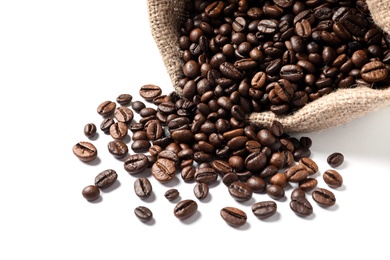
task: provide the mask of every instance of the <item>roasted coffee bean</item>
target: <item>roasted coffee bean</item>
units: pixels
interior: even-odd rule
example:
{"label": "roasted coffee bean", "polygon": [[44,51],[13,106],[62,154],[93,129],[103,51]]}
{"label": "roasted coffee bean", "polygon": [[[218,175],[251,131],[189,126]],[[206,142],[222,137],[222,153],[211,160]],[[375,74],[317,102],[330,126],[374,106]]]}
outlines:
{"label": "roasted coffee bean", "polygon": [[313,200],[319,204],[321,206],[325,207],[329,207],[334,205],[336,201],[336,198],[334,194],[330,191],[326,189],[322,188],[315,188],[317,189],[313,190],[312,195]]}
{"label": "roasted coffee bean", "polygon": [[117,102],[121,105],[126,105],[130,104],[130,103],[132,100],[132,95],[128,94],[120,94],[116,99]]}
{"label": "roasted coffee bean", "polygon": [[192,216],[196,213],[198,208],[198,204],[193,200],[189,199],[185,199],[177,203],[175,207],[174,208],[174,214],[178,219],[183,220],[188,218]]}
{"label": "roasted coffee bean", "polygon": [[342,186],[343,184],[343,179],[341,175],[338,171],[330,169],[331,170],[326,170],[323,174],[323,179],[324,181],[329,187],[334,188],[338,188]]}
{"label": "roasted coffee bean", "polygon": [[110,187],[113,183],[114,184],[117,179],[118,175],[115,170],[109,169],[107,169],[98,174],[95,178],[95,184],[98,188],[103,189]]}
{"label": "roasted coffee bean", "polygon": [[137,122],[132,121],[134,122],[130,123],[129,127],[128,127],[131,132],[134,133],[138,132],[139,131],[144,131],[144,129],[145,125],[141,123]]}
{"label": "roasted coffee bean", "polygon": [[299,161],[302,158],[309,158],[311,154],[311,152],[309,148],[305,147],[301,147],[297,149],[293,152],[294,159],[295,161]]}
{"label": "roasted coffee bean", "polygon": [[158,158],[168,159],[169,160],[175,163],[175,165],[178,165],[180,162],[180,160],[176,152],[172,150],[172,151],[168,149],[169,147],[168,145],[167,148],[159,153]]}
{"label": "roasted coffee bean", "polygon": [[290,199],[299,198],[306,198],[306,194],[305,191],[298,187],[299,188],[296,188],[292,191],[290,197],[292,198]]}
{"label": "roasted coffee bean", "polygon": [[207,196],[209,192],[209,187],[207,183],[197,182],[199,183],[196,183],[193,189],[194,194],[197,199],[201,200],[207,197]]}
{"label": "roasted coffee bean", "polygon": [[207,167],[203,168],[200,168],[196,170],[194,177],[197,182],[200,182],[209,184],[213,183],[217,180],[218,176],[217,172],[211,167]]}
{"label": "roasted coffee bean", "polygon": [[192,134],[191,130],[175,130],[171,135],[173,140],[179,143],[188,143],[192,141],[194,136],[193,137],[193,132]]}
{"label": "roasted coffee bean", "polygon": [[132,150],[137,153],[147,152],[151,146],[151,143],[147,140],[136,140],[132,142],[131,147]]}
{"label": "roasted coffee bean", "polygon": [[242,226],[246,223],[247,219],[247,216],[245,212],[237,208],[233,207],[225,207],[220,210],[220,214],[224,221],[229,224],[229,225],[237,227]]}
{"label": "roasted coffee bean", "polygon": [[137,131],[133,133],[132,137],[133,141],[140,140],[148,140],[148,139],[146,131],[142,130],[138,131]]}
{"label": "roasted coffee bean", "polygon": [[90,138],[94,136],[95,135],[97,130],[96,125],[92,123],[89,123],[84,126],[84,135]]}
{"label": "roasted coffee bean", "polygon": [[370,83],[374,83],[386,79],[388,75],[388,71],[385,65],[380,61],[371,61],[363,66],[361,70],[361,77],[366,81]]}
{"label": "roasted coffee bean", "polygon": [[278,22],[275,20],[267,19],[263,19],[262,21],[261,19],[257,27],[258,31],[265,34],[272,34],[276,32],[279,28]]}
{"label": "roasted coffee bean", "polygon": [[290,202],[290,206],[291,210],[297,214],[298,216],[305,217],[310,216],[313,212],[313,208],[309,201],[306,198],[302,197],[293,197]]}
{"label": "roasted coffee bean", "polygon": [[97,113],[103,116],[108,116],[114,113],[114,112],[116,108],[116,103],[108,100],[103,102],[97,107]]}
{"label": "roasted coffee bean", "polygon": [[236,181],[229,185],[228,189],[229,193],[232,197],[238,201],[247,201],[252,198],[253,191],[252,190],[249,185],[245,183],[240,181]]}
{"label": "roasted coffee bean", "polygon": [[149,221],[153,218],[153,214],[151,210],[148,208],[144,206],[139,206],[135,208],[134,212],[137,218],[142,221],[145,222]]}
{"label": "roasted coffee bean", "polygon": [[137,178],[134,182],[134,190],[137,196],[141,198],[149,198],[152,193],[152,186],[150,182],[147,178]]}
{"label": "roasted coffee bean", "polygon": [[152,141],[155,140],[159,139],[159,138],[163,137],[163,128],[160,122],[158,121],[152,121],[147,125],[146,132],[147,138]]}
{"label": "roasted coffee bean", "polygon": [[279,200],[285,197],[285,192],[282,186],[274,184],[270,184],[266,189],[266,192],[268,196],[272,198],[272,199]]}
{"label": "roasted coffee bean", "polygon": [[285,173],[289,182],[298,183],[302,181],[308,177],[309,175],[309,173],[306,167],[300,164],[296,164],[286,169]]}
{"label": "roasted coffee bean", "polygon": [[246,180],[246,184],[251,188],[254,193],[261,193],[265,191],[266,186],[266,182],[262,178],[258,176],[252,175]]}
{"label": "roasted coffee bean", "polygon": [[180,194],[178,190],[174,188],[170,188],[172,189],[168,189],[164,194],[164,197],[170,201],[172,201],[178,198]]}
{"label": "roasted coffee bean", "polygon": [[124,169],[131,174],[135,174],[139,173],[143,171],[147,168],[148,164],[148,160],[146,155],[142,154],[133,154],[128,156],[124,163]]}
{"label": "roasted coffee bean", "polygon": [[309,175],[312,175],[318,172],[318,165],[310,158],[304,157],[299,160],[299,164],[300,164],[306,167],[307,171],[308,171]]}
{"label": "roasted coffee bean", "polygon": [[132,104],[132,109],[138,113],[144,108],[147,106],[141,101],[134,101]]}
{"label": "roasted coffee bean", "polygon": [[312,178],[307,178],[299,182],[299,188],[306,192],[312,190],[317,187],[318,181],[316,179]]}
{"label": "roasted coffee bean", "polygon": [[113,124],[112,124],[109,129],[109,132],[112,138],[117,139],[123,139],[127,136],[128,132],[128,128],[126,123],[122,122],[117,122]]}
{"label": "roasted coffee bean", "polygon": [[87,162],[92,161],[97,158],[98,151],[97,150],[97,149],[92,143],[83,141],[74,145],[72,149],[74,155],[82,161]]}
{"label": "roasted coffee bean", "polygon": [[119,139],[115,139],[115,140],[109,142],[107,146],[108,148],[109,153],[113,155],[116,158],[121,158],[125,157],[128,153],[129,150],[127,144],[123,142],[123,141]]}
{"label": "roasted coffee bean", "polygon": [[145,100],[150,101],[151,101],[158,96],[161,95],[162,91],[160,87],[152,84],[148,84],[142,86],[139,91],[140,96],[144,98]]}
{"label": "roasted coffee bean", "polygon": [[114,119],[110,118],[106,118],[101,122],[100,127],[100,128],[104,133],[108,133],[109,131],[109,127],[110,129],[111,125],[115,123]]}
{"label": "roasted coffee bean", "polygon": [[151,171],[152,171],[152,175],[159,181],[163,183],[165,183],[171,181],[174,177],[174,175],[176,171],[175,163],[172,161],[168,159],[163,158],[159,158],[153,165]]}
{"label": "roasted coffee bean", "polygon": [[254,215],[262,219],[264,219],[270,217],[276,213],[277,211],[277,204],[273,201],[263,201],[255,203],[251,206],[251,209]]}
{"label": "roasted coffee bean", "polygon": [[337,167],[341,165],[344,161],[344,155],[338,152],[337,152],[330,154],[327,158],[327,163],[332,167]]}
{"label": "roasted coffee bean", "polygon": [[142,117],[147,117],[149,116],[156,115],[157,111],[156,109],[150,107],[146,107],[144,108],[139,111],[139,115]]}
{"label": "roasted coffee bean", "polygon": [[280,187],[284,188],[288,186],[288,178],[286,174],[284,173],[276,173],[276,174],[272,176],[269,180],[269,183],[272,184],[282,186]]}
{"label": "roasted coffee bean", "polygon": [[222,181],[228,188],[233,182],[235,182],[239,180],[237,174],[233,172],[229,172],[224,175],[223,174]]}
{"label": "roasted coffee bean", "polygon": [[261,171],[265,167],[267,163],[267,159],[263,152],[255,152],[248,155],[245,160],[245,165],[246,169],[250,171],[255,172]]}
{"label": "roasted coffee bean", "polygon": [[192,165],[188,165],[190,166],[184,166],[186,167],[182,168],[181,175],[182,179],[186,182],[189,182],[194,180],[195,172],[196,174],[196,168]]}
{"label": "roasted coffee bean", "polygon": [[219,69],[222,75],[227,78],[230,79],[234,80],[238,80],[242,79],[242,74],[232,63],[228,62],[223,62],[219,67]]}
{"label": "roasted coffee bean", "polygon": [[83,187],[82,194],[83,196],[86,200],[91,201],[97,200],[100,196],[100,191],[98,187],[94,185],[89,185],[84,188]]}

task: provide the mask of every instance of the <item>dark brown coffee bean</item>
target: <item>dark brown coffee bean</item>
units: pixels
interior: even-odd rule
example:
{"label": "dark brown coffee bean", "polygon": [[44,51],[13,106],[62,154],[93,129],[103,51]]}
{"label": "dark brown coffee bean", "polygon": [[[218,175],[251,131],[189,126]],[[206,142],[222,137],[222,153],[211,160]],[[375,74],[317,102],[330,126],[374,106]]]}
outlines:
{"label": "dark brown coffee bean", "polygon": [[165,183],[171,181],[174,177],[174,175],[176,171],[175,163],[172,161],[168,159],[162,158],[160,158],[153,164],[152,169],[152,175],[159,181],[163,183]]}
{"label": "dark brown coffee bean", "polygon": [[144,206],[139,206],[135,208],[134,212],[137,218],[142,221],[145,222],[149,221],[153,218],[153,214],[151,210],[148,208]]}
{"label": "dark brown coffee bean", "polygon": [[148,84],[142,86],[139,91],[140,96],[144,98],[147,101],[151,101],[158,96],[161,95],[162,90],[161,89],[160,87],[152,84]]}
{"label": "dark brown coffee bean", "polygon": [[131,147],[132,150],[137,153],[147,152],[151,146],[151,143],[147,140],[136,140],[132,142]]}
{"label": "dark brown coffee bean", "polygon": [[289,181],[294,183],[298,183],[301,181],[302,181],[308,177],[309,175],[308,171],[306,167],[300,164],[296,164],[288,168],[285,172],[286,175]]}
{"label": "dark brown coffee bean", "polygon": [[271,176],[270,180],[269,178],[269,183],[272,184],[282,186],[280,187],[284,188],[288,186],[288,178],[286,174],[282,173],[276,173],[275,175]]}
{"label": "dark brown coffee bean", "polygon": [[184,166],[186,167],[182,168],[181,175],[182,179],[186,182],[190,182],[194,180],[195,172],[196,174],[196,168],[192,165],[188,165],[190,166]]}
{"label": "dark brown coffee bean", "polygon": [[302,197],[293,197],[290,202],[290,206],[291,210],[297,214],[298,216],[305,217],[310,216],[313,212],[313,208],[309,201],[306,198]]}
{"label": "dark brown coffee bean", "polygon": [[344,155],[338,152],[337,152],[330,154],[327,158],[327,162],[330,166],[335,168],[336,167],[340,166],[344,161]]}
{"label": "dark brown coffee bean", "polygon": [[312,193],[312,197],[314,201],[315,201],[321,206],[325,207],[329,207],[334,205],[336,201],[335,195],[330,191],[326,189],[322,188],[316,188]]}
{"label": "dark brown coffee bean", "polygon": [[170,160],[176,164],[174,165],[178,165],[180,162],[180,160],[176,152],[177,151],[172,150],[172,151],[167,149],[170,147],[168,145],[167,148],[159,153],[158,158],[166,159]]}
{"label": "dark brown coffee bean", "polygon": [[108,100],[101,103],[97,108],[97,113],[100,115],[104,116],[108,116],[114,113],[116,107],[116,103]]}
{"label": "dark brown coffee bean", "polygon": [[134,101],[132,104],[132,109],[138,113],[144,108],[147,106],[141,101]]}
{"label": "dark brown coffee bean", "polygon": [[148,139],[152,141],[155,140],[160,139],[163,135],[163,128],[160,122],[156,121],[151,121],[148,125],[146,129],[146,134]]}
{"label": "dark brown coffee bean", "polygon": [[276,213],[277,211],[277,204],[273,201],[263,201],[255,203],[251,206],[251,209],[254,215],[262,219],[264,219],[270,217]]}
{"label": "dark brown coffee bean", "polygon": [[116,122],[110,126],[109,132],[112,138],[117,139],[124,139],[126,135],[127,137],[128,132],[128,128],[126,123],[122,122]]}
{"label": "dark brown coffee bean", "polygon": [[87,162],[92,161],[97,158],[97,156],[98,152],[96,147],[91,143],[82,141],[74,145],[72,149],[74,155],[82,161]]}
{"label": "dark brown coffee bean", "polygon": [[266,182],[262,178],[258,176],[252,175],[246,180],[246,184],[251,188],[254,193],[261,193],[265,191],[266,186]]}
{"label": "dark brown coffee bean", "polygon": [[172,201],[178,198],[180,194],[178,190],[174,188],[170,188],[172,189],[168,189],[164,194],[164,197],[170,201]]}
{"label": "dark brown coffee bean", "polygon": [[137,196],[141,198],[149,198],[152,192],[152,186],[150,182],[147,178],[139,178],[134,181],[134,190]]}
{"label": "dark brown coffee bean", "polygon": [[148,164],[148,160],[146,155],[142,154],[133,154],[128,156],[124,163],[124,169],[131,174],[135,174],[139,173],[143,171],[147,168]]}
{"label": "dark brown coffee bean", "polygon": [[272,198],[272,199],[279,200],[283,198],[284,198],[285,194],[284,188],[279,185],[273,184],[271,184],[266,188],[266,192],[268,196]]}
{"label": "dark brown coffee bean", "polygon": [[224,1],[215,1],[206,6],[205,11],[206,15],[211,18],[218,18],[222,13],[224,9],[225,5]]}
{"label": "dark brown coffee bean", "polygon": [[228,189],[229,193],[232,197],[238,201],[247,201],[252,198],[253,191],[252,190],[249,185],[245,183],[240,181],[236,181],[229,185]]}
{"label": "dark brown coffee bean", "polygon": [[300,164],[306,167],[307,171],[308,171],[309,175],[312,175],[318,172],[318,165],[310,158],[304,157],[299,160],[299,164]]}
{"label": "dark brown coffee bean", "polygon": [[245,165],[246,169],[253,172],[257,172],[262,170],[266,165],[267,163],[267,159],[263,152],[256,152],[248,155],[245,160]]}
{"label": "dark brown coffee bean", "polygon": [[97,130],[96,125],[92,123],[89,123],[84,126],[84,135],[90,138],[94,136],[95,135]]}
{"label": "dark brown coffee bean", "polygon": [[209,192],[209,187],[207,183],[197,182],[199,183],[196,183],[193,189],[194,194],[197,199],[201,200],[207,197],[207,196]]}
{"label": "dark brown coffee bean", "polygon": [[89,185],[84,188],[83,187],[82,194],[83,196],[86,200],[91,201],[97,200],[100,196],[100,191],[98,187],[94,185]]}
{"label": "dark brown coffee bean", "polygon": [[324,181],[329,187],[334,188],[338,188],[342,186],[343,184],[343,179],[339,172],[331,169],[326,171],[323,174],[323,179]]}
{"label": "dark brown coffee bean", "polygon": [[107,169],[98,174],[95,178],[95,184],[98,188],[103,189],[110,187],[113,183],[114,184],[117,179],[118,175],[115,170],[109,169]]}
{"label": "dark brown coffee bean", "polygon": [[116,140],[110,141],[107,146],[108,148],[109,153],[113,155],[116,158],[121,158],[125,157],[128,153],[129,150],[127,144],[122,141],[123,140],[117,139]]}
{"label": "dark brown coffee bean", "polygon": [[217,172],[212,168],[211,167],[207,167],[205,168],[201,168],[197,170],[196,171],[194,177],[197,182],[200,182],[209,184],[213,183],[217,180],[218,176]]}
{"label": "dark brown coffee bean", "polygon": [[282,67],[280,71],[280,77],[287,80],[294,82],[299,81],[304,75],[302,68],[297,65],[286,65]]}
{"label": "dark brown coffee bean", "polygon": [[145,125],[141,123],[133,122],[131,124],[130,122],[129,129],[130,131],[134,133],[138,132],[139,131],[144,131],[144,129]]}
{"label": "dark brown coffee bean", "polygon": [[120,94],[116,99],[117,102],[121,105],[126,105],[130,104],[130,103],[132,100],[132,95],[128,94]]}
{"label": "dark brown coffee bean", "polygon": [[310,37],[312,30],[310,23],[306,20],[304,19],[295,24],[295,28],[296,34],[300,37],[305,39],[306,38]]}
{"label": "dark brown coffee bean", "polygon": [[233,207],[224,207],[220,212],[221,217],[230,225],[237,227],[242,226],[246,223],[247,219],[247,216],[245,212],[237,208]]}
{"label": "dark brown coffee bean", "polygon": [[171,135],[173,140],[174,140],[179,143],[188,143],[192,141],[194,136],[193,137],[193,132],[192,134],[191,130],[175,130]]}
{"label": "dark brown coffee bean", "polygon": [[386,79],[388,75],[388,71],[385,65],[380,61],[371,61],[363,66],[361,70],[361,77],[366,81],[370,83],[374,83]]}
{"label": "dark brown coffee bean", "polygon": [[175,217],[176,217],[181,220],[187,219],[188,218],[192,216],[196,213],[198,208],[198,204],[193,200],[189,199],[185,199],[176,204],[176,205],[173,212],[174,212]]}
{"label": "dark brown coffee bean", "polygon": [[242,79],[242,74],[232,63],[228,62],[223,62],[219,67],[219,71],[221,72],[223,76],[229,79],[236,80],[238,80]]}
{"label": "dark brown coffee bean", "polygon": [[262,19],[264,20],[260,20],[257,27],[258,31],[265,34],[272,34],[276,32],[279,28],[278,22],[276,20],[266,19]]}
{"label": "dark brown coffee bean", "polygon": [[312,190],[317,187],[318,181],[316,179],[312,178],[307,178],[299,182],[299,188],[306,192]]}
{"label": "dark brown coffee bean", "polygon": [[100,127],[100,128],[104,133],[108,133],[109,131],[110,126],[115,123],[114,119],[110,118],[106,118],[101,122]]}
{"label": "dark brown coffee bean", "polygon": [[296,188],[292,191],[290,196],[292,200],[295,198],[306,198],[306,194],[305,191],[298,187],[299,188]]}

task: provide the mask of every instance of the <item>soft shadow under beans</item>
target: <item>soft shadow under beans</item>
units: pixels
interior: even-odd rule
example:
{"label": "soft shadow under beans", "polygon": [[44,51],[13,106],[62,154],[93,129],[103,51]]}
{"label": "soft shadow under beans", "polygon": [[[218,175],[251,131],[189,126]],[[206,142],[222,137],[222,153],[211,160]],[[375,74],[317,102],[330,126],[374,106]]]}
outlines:
{"label": "soft shadow under beans", "polygon": [[193,215],[186,219],[180,221],[183,223],[186,224],[191,224],[200,219],[201,217],[201,213],[198,209],[198,211],[196,211]]}

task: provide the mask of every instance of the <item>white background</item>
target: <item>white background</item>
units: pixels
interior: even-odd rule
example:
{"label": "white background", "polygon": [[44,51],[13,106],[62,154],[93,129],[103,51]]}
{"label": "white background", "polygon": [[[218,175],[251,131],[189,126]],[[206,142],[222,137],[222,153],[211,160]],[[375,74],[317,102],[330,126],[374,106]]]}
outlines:
{"label": "white background", "polygon": [[[270,219],[260,220],[253,215],[250,209],[252,202],[270,199],[264,194],[255,194],[250,202],[240,203],[233,200],[221,182],[211,188],[209,196],[205,201],[198,201],[199,209],[196,215],[185,221],[180,221],[173,216],[174,203],[165,199],[163,194],[170,186],[179,189],[182,199],[196,199],[192,192],[193,184],[184,183],[179,177],[165,186],[150,178],[154,189],[152,197],[143,201],[134,194],[133,183],[136,177],[124,172],[122,160],[114,159],[105,147],[111,138],[101,132],[92,141],[99,149],[99,158],[93,164],[82,163],[72,153],[72,146],[80,141],[89,141],[83,134],[84,124],[92,122],[99,126],[102,119],[96,112],[97,105],[106,100],[114,100],[119,94],[129,93],[139,100],[138,88],[149,83],[160,85],[167,94],[173,89],[150,32],[145,1],[29,0],[0,1],[0,76],[1,96],[0,223],[0,259],[131,259],[137,256],[146,259],[195,259],[216,257],[230,259],[325,259],[331,257],[335,259],[384,259],[388,258],[389,225],[390,141],[390,109],[386,108],[336,128],[304,135],[313,139],[312,156],[321,169],[316,176],[320,187],[326,187],[321,176],[329,167],[325,160],[330,153],[338,151],[345,155],[345,163],[337,169],[345,179],[343,187],[334,191],[338,201],[334,207],[327,209],[321,208],[311,200],[315,213],[307,218],[299,218],[289,208],[289,199],[278,201],[278,213]],[[82,188],[92,183],[98,173],[108,168],[115,169],[119,175],[117,185],[101,193],[101,199],[96,203],[89,203],[81,195]],[[232,228],[221,219],[219,211],[224,206],[237,206],[248,214],[247,224],[240,228]],[[154,220],[142,224],[132,212],[139,205],[147,206],[154,212]],[[138,176],[151,176],[149,171]],[[289,198],[291,188],[285,194]]]}

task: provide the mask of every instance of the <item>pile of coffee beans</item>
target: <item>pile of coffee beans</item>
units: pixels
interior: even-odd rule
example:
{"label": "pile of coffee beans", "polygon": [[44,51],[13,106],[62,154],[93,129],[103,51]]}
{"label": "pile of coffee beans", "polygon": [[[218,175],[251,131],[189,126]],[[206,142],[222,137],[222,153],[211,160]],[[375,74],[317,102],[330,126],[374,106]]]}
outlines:
{"label": "pile of coffee beans", "polygon": [[[277,212],[277,202],[284,198],[286,187],[294,187],[291,197],[290,207],[298,216],[310,216],[314,210],[305,195],[311,192],[313,201],[324,207],[329,207],[335,204],[336,198],[329,189],[318,187],[315,175],[319,171],[318,166],[311,158],[312,140],[308,137],[296,138],[284,132],[283,126],[278,121],[274,121],[269,128],[260,128],[247,124],[242,117],[235,116],[230,113],[234,101],[225,96],[205,102],[195,102],[179,96],[174,91],[166,96],[158,85],[148,84],[140,87],[139,94],[145,101],[133,101],[131,95],[125,94],[119,95],[116,101],[104,101],[97,106],[97,113],[101,115],[100,129],[93,123],[87,123],[84,128],[84,134],[89,140],[76,143],[73,147],[73,154],[83,162],[90,162],[97,158],[98,151],[92,140],[98,130],[112,137],[106,148],[113,157],[121,158],[122,170],[135,177],[134,186],[134,194],[141,198],[149,197],[153,189],[150,179],[136,176],[148,168],[152,171],[150,178],[154,178],[160,183],[167,183],[179,177],[193,189],[194,198],[182,199],[174,208],[173,215],[181,220],[190,217],[198,211],[198,201],[206,198],[219,179],[226,188],[227,204],[230,198],[241,203],[250,200],[255,193],[268,195],[269,200],[255,202],[250,210],[259,218],[268,218]],[[118,174],[112,167],[97,174],[93,185],[88,185],[81,192],[86,200],[93,201],[99,198],[101,189],[106,189],[116,182]],[[328,162],[333,168],[323,174],[324,181],[331,188],[338,188],[344,183],[341,176],[334,168],[343,164],[344,156],[336,151],[328,157]],[[243,209],[227,206],[220,211],[222,219],[233,226],[240,226],[246,223],[247,215]],[[153,217],[153,213],[146,206],[138,206],[133,213],[142,221],[150,221]],[[179,198],[179,190],[170,187],[162,196],[171,201]],[[140,120],[134,119],[137,113]]]}
{"label": "pile of coffee beans", "polygon": [[[215,102],[239,121],[247,114],[253,112],[271,111],[280,115],[289,113],[299,109],[308,103],[334,91],[339,88],[350,88],[359,84],[375,88],[389,86],[390,53],[390,36],[382,31],[373,23],[367,4],[362,0],[347,0],[343,1],[321,0],[296,1],[292,0],[228,0],[224,1],[194,0],[189,2],[187,9],[191,16],[182,24],[178,44],[181,50],[184,63],[182,70],[183,76],[177,85],[182,91],[183,97],[198,104],[198,100],[213,107]],[[218,112],[210,108],[208,112]]]}

